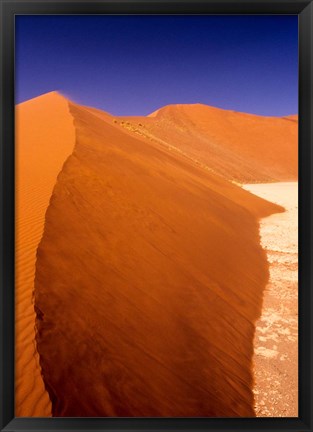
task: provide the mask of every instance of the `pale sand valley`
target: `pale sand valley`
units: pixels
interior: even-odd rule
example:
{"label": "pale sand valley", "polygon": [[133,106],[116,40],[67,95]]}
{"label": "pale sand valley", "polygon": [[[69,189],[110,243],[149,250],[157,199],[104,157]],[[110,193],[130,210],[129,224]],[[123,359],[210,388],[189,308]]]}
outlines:
{"label": "pale sand valley", "polygon": [[75,104],[55,91],[16,105],[16,416],[226,417],[297,416],[297,187],[298,117],[265,117],[224,110],[199,104],[166,106],[146,117],[117,117],[97,109]]}

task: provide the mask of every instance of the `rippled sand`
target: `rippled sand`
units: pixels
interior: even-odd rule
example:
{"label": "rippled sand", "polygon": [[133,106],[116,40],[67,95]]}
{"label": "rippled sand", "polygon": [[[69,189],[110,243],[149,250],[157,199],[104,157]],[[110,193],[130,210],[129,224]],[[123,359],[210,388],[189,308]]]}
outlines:
{"label": "rippled sand", "polygon": [[283,206],[287,212],[275,214],[261,220],[260,224],[261,244],[266,249],[270,268],[270,279],[265,291],[262,315],[256,325],[254,366],[255,372],[255,385],[254,389],[256,404],[256,414],[261,417],[268,416],[284,416],[293,417],[298,415],[298,182],[284,183],[244,185],[244,188],[259,196]]}

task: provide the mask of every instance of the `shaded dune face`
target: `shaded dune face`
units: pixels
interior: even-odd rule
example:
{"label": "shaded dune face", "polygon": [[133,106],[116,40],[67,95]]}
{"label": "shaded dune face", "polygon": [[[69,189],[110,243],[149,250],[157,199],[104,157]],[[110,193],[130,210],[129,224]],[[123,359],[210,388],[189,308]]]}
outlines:
{"label": "shaded dune face", "polygon": [[137,137],[108,118],[106,122],[96,111],[70,104],[76,131],[76,145],[58,177],[46,215],[44,234],[37,251],[35,294],[37,344],[44,381],[50,396],[53,416],[157,416],[253,417],[252,368],[254,322],[260,315],[262,292],[268,278],[266,257],[259,244],[257,219],[283,209],[258,198],[215,175],[192,164],[183,157],[142,136]]}
{"label": "shaded dune face", "polygon": [[227,179],[242,183],[297,180],[298,160],[298,116],[292,116],[281,118],[267,117],[229,111],[199,104],[193,105],[170,105],[159,110],[147,117],[125,117],[117,120],[127,128],[145,136],[149,139],[169,144],[174,148],[190,157],[211,170]]}

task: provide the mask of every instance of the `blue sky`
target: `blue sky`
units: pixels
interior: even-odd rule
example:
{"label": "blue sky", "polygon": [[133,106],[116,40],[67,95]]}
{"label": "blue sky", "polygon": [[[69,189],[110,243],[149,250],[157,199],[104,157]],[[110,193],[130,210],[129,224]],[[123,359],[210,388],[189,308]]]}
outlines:
{"label": "blue sky", "polygon": [[202,103],[227,109],[264,115],[280,116],[298,113],[298,19],[297,15],[245,16],[177,16],[104,16],[21,16],[16,16],[16,104],[50,91],[58,90],[76,102],[102,109],[116,115],[146,115],[162,106],[174,103]]}

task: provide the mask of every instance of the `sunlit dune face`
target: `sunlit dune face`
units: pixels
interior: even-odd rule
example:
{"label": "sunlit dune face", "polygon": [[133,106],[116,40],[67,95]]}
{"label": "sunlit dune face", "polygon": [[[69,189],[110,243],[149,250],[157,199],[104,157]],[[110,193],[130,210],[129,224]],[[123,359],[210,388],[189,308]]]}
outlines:
{"label": "sunlit dune face", "polygon": [[16,106],[16,260],[16,287],[15,291],[16,305],[16,363],[15,368],[16,380],[15,396],[16,400],[15,411],[16,416],[51,416],[51,404],[43,383],[35,343],[33,294],[37,248],[44,230],[45,216],[57,177],[65,160],[71,153],[74,146],[75,134],[72,117],[70,115],[67,101],[55,92]]}

